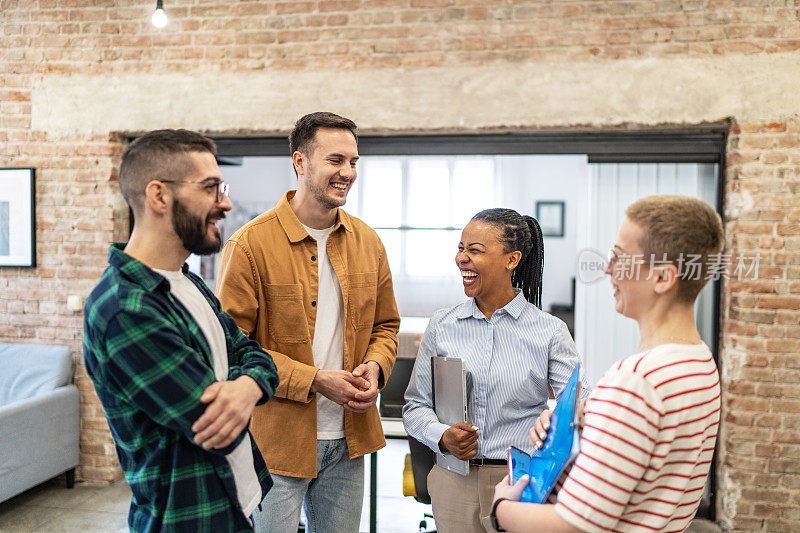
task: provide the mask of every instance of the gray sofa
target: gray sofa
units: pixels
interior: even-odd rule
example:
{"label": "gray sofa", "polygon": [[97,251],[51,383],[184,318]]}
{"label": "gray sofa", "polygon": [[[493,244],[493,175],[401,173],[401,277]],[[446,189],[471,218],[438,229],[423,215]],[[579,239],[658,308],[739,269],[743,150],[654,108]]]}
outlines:
{"label": "gray sofa", "polygon": [[71,383],[73,361],[70,350],[64,346],[47,346],[32,344],[12,344],[0,343],[0,503],[51,478],[66,472],[68,488],[74,483],[74,470],[79,461],[79,396],[77,388]]}

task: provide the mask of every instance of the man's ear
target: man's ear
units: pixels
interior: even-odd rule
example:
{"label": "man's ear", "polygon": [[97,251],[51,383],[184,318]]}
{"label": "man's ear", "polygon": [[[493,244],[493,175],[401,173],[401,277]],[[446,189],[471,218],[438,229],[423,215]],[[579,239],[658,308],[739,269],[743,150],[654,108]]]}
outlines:
{"label": "man's ear", "polygon": [[298,177],[301,175],[304,175],[305,171],[306,159],[304,154],[298,150],[292,154],[292,159],[295,171]]}
{"label": "man's ear", "polygon": [[655,290],[657,294],[665,294],[671,290],[677,285],[679,279],[677,266],[672,264],[658,265],[655,278]]}
{"label": "man's ear", "polygon": [[145,207],[150,209],[155,212],[162,215],[166,213],[172,203],[172,191],[163,182],[156,180],[151,180],[145,188]]}

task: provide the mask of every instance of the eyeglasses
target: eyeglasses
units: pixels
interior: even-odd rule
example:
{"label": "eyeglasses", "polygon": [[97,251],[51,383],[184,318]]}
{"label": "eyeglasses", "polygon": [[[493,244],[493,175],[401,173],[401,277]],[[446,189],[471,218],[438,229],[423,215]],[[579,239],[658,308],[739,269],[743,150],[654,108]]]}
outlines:
{"label": "eyeglasses", "polygon": [[[229,195],[230,187],[225,181],[221,181],[204,185],[204,187],[209,193],[214,188],[214,192],[216,203],[222,203],[224,196]],[[165,183],[190,183],[203,184],[201,182],[178,180],[170,180],[160,179],[156,180]]]}
{"label": "eyeglasses", "polygon": [[610,265],[615,262],[619,259],[619,255],[616,252],[613,247],[608,250],[607,255],[607,265]]}

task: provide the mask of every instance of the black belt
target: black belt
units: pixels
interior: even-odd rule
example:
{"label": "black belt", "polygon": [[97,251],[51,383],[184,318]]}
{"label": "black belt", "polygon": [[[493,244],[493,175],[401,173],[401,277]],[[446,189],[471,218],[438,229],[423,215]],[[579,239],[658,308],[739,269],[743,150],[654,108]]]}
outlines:
{"label": "black belt", "polygon": [[474,459],[470,459],[468,463],[472,466],[506,466],[508,462],[504,459],[493,459],[478,458]]}

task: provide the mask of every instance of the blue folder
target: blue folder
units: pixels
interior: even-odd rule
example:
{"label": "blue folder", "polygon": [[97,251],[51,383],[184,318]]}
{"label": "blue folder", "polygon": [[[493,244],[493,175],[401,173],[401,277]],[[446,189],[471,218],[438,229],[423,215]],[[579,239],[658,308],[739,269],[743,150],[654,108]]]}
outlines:
{"label": "blue folder", "polygon": [[509,447],[509,468],[512,473],[512,483],[516,483],[525,474],[529,475],[530,481],[520,497],[522,502],[545,503],[562,472],[578,455],[580,437],[578,423],[578,405],[580,398],[580,383],[579,379],[580,365],[577,365],[559,399],[550,419],[550,428],[541,448],[530,455],[514,447]]}

